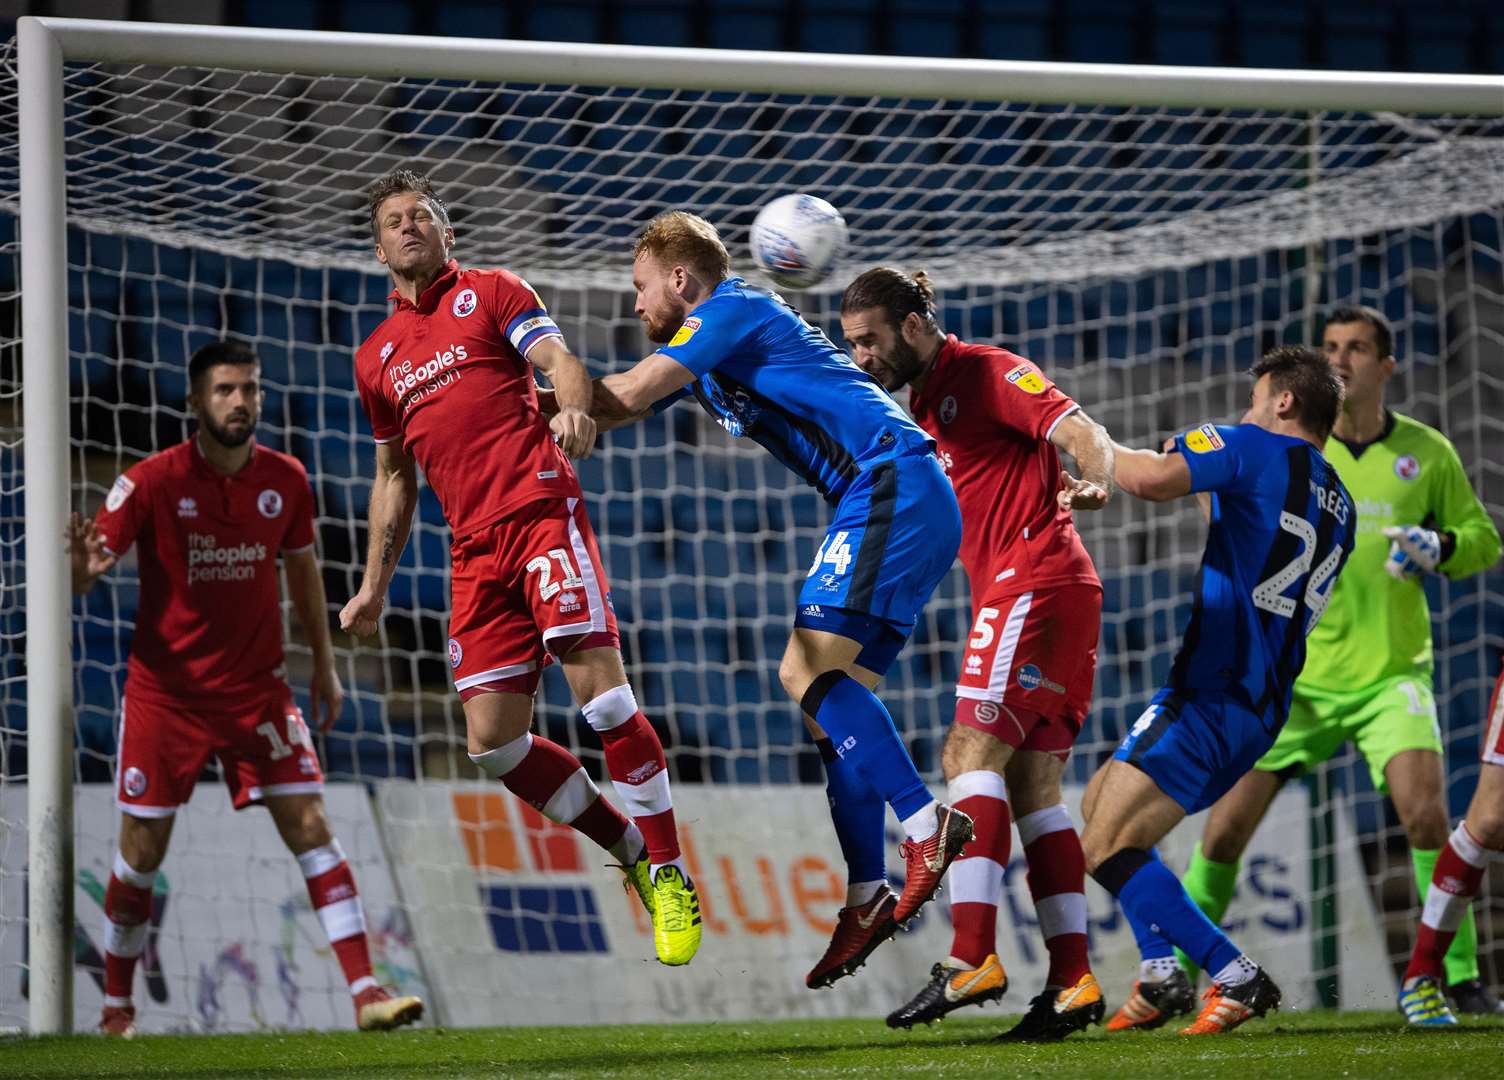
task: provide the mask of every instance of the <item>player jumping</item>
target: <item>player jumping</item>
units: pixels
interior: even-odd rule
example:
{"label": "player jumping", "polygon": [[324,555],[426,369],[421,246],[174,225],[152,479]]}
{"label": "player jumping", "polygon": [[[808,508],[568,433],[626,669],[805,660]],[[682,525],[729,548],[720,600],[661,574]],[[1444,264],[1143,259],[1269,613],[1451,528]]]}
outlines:
{"label": "player jumping", "polygon": [[[391,274],[394,311],[363,343],[356,355],[357,385],[377,443],[377,472],[370,499],[368,559],[360,589],[341,611],[341,626],[363,636],[373,634],[415,511],[419,464],[439,500],[453,536],[449,662],[465,713],[469,756],[478,767],[555,822],[574,827],[616,859],[653,919],[656,954],[664,965],[685,965],[699,948],[701,928],[698,895],[681,859],[663,748],[627,682],[607,581],[576,477],[566,455],[588,455],[595,438],[589,377],[528,283],[504,270],[463,269],[448,256],[455,240],[445,206],[426,177],[401,169],[379,179],[367,192],[377,257]],[[543,666],[557,659],[586,720],[602,739],[607,768],[633,819],[629,820],[604,799],[580,763],[567,749],[531,732],[533,700]],[[553,381],[559,407],[551,421],[539,413],[533,369]]]}
{"label": "player jumping", "polygon": [[[1483,570],[1500,558],[1500,535],[1471,489],[1455,449],[1440,432],[1385,408],[1385,387],[1395,368],[1392,328],[1382,314],[1371,308],[1340,308],[1327,317],[1322,347],[1346,394],[1325,453],[1357,502],[1358,520],[1353,560],[1334,588],[1328,610],[1309,638],[1306,664],[1295,685],[1288,721],[1267,754],[1209,812],[1203,835],[1183,878],[1187,891],[1211,920],[1220,922],[1234,894],[1241,855],[1284,781],[1328,760],[1349,739],[1365,757],[1374,788],[1389,795],[1409,838],[1418,890],[1423,900],[1449,829],[1440,732],[1432,686],[1431,621],[1422,579],[1431,572],[1458,579]],[[1447,994],[1462,1011],[1493,1014],[1501,1006],[1479,980],[1476,931],[1470,910],[1464,907],[1463,921],[1447,955]],[[1113,1031],[1136,1026],[1139,1016],[1163,1023],[1162,1010],[1146,1009],[1141,995],[1131,997],[1108,1025]],[[1191,1004],[1190,982],[1173,970],[1155,993],[1169,1004]]]}
{"label": "player jumping", "polygon": [[[1221,1033],[1279,1006],[1280,992],[1274,982],[1206,917],[1152,849],[1180,820],[1213,804],[1269,749],[1288,715],[1293,683],[1305,661],[1305,637],[1327,606],[1335,579],[1353,546],[1357,513],[1335,470],[1320,452],[1338,415],[1342,388],[1322,355],[1306,347],[1279,347],[1256,362],[1250,409],[1237,427],[1204,425],[1177,437],[1166,453],[1115,448],[1115,478],[1124,491],[1156,502],[1203,492],[1210,525],[1191,616],[1168,680],[1086,790],[1083,847],[1092,877],[1117,897],[1134,930],[1147,971],[1176,967],[1173,950],[1177,945],[1214,980],[1198,1019],[1183,1034]],[[1149,1008],[1169,1016],[1169,1008],[1143,979],[1135,990]]]}
{"label": "player jumping", "polygon": [[360,1030],[385,1029],[411,1023],[423,1014],[420,998],[391,996],[373,977],[363,911],[351,871],[324,811],[322,773],[304,719],[285,680],[277,558],[283,557],[291,599],[314,656],[309,706],[324,731],[340,714],[343,691],[335,669],[324,591],[315,550],[312,495],[304,468],[295,458],[257,445],[253,437],[263,402],[258,357],[244,344],[227,341],[202,347],[189,359],[189,403],[198,424],[194,438],[144,459],[116,480],[97,519],[72,518],[68,529],[74,594],[84,594],[136,544],[142,594],[122,698],[116,801],[122,812],[117,853],[105,894],[105,997],[99,1028],[104,1035],[134,1036],[133,977],[147,937],[154,885],[177,815],[211,756],[218,756],[235,809],[264,804],[302,871],[313,906],[348,982]]}
{"label": "player jumping", "polygon": [[[959,555],[971,584],[974,621],[957,690],[957,710],[941,754],[949,801],[972,817],[977,831],[950,871],[953,940],[948,958],[934,966],[929,984],[886,1019],[893,1028],[932,1021],[966,1005],[1001,999],[1009,983],[996,952],[996,918],[1011,844],[1010,799],[1028,863],[1028,881],[1051,962],[1044,989],[1006,1039],[1056,1040],[1101,1020],[1105,1004],[1088,962],[1084,864],[1080,841],[1061,797],[1061,776],[1090,705],[1103,590],[1094,567],[1072,523],[1071,509],[1099,509],[1108,499],[1112,466],[1111,439],[1029,361],[997,347],[962,343],[936,325],[933,289],[925,275],[881,267],[864,272],[844,290],[840,320],[855,362],[891,392],[910,386],[913,418],[937,441],[937,454],[954,487],[965,527]],[[866,872],[853,865],[850,904],[863,902]],[[1063,477],[1057,446],[1075,458],[1084,477]]]}
{"label": "player jumping", "polygon": [[[881,388],[780,298],[731,275],[729,257],[713,225],[692,214],[675,210],[654,218],[636,244],[633,271],[637,314],[658,350],[627,371],[601,379],[597,409],[614,426],[691,394],[730,434],[754,439],[824,496],[835,512],[798,597],[798,616],[780,667],[781,684],[802,709],[825,758],[837,828],[850,865],[863,867],[869,895],[841,909],[831,949],[806,981],[820,987],[851,971],[928,900],[974,830],[968,815],[931,797],[874,688],[895,660],[926,600],[953,564],[962,531],[956,500],[926,436]],[[887,886],[882,857],[885,801],[903,823],[906,878],[901,896]]]}
{"label": "player jumping", "polygon": [[1442,993],[1441,982],[1450,947],[1470,910],[1471,901],[1479,890],[1489,862],[1504,860],[1504,670],[1500,674],[1490,704],[1480,748],[1482,764],[1477,786],[1464,821],[1458,825],[1439,854],[1426,896],[1421,923],[1399,996],[1399,1006],[1409,1024],[1416,1026],[1451,1026],[1457,1023]]}

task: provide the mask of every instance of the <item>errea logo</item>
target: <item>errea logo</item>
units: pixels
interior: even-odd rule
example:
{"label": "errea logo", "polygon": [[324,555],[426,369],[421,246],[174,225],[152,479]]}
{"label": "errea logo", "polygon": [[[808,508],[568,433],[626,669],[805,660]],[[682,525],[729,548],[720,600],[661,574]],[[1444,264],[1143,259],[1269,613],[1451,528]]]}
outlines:
{"label": "errea logo", "polygon": [[177,516],[180,518],[195,518],[199,515],[195,499],[185,496],[178,501],[177,510]]}

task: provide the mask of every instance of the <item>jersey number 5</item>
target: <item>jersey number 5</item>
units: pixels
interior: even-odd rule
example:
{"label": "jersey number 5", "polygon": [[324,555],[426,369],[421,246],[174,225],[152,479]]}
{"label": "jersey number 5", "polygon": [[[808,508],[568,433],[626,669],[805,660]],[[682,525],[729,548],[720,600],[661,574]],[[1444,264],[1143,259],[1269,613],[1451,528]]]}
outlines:
{"label": "jersey number 5", "polygon": [[[1297,607],[1296,600],[1283,594],[1285,590],[1309,571],[1314,560],[1317,537],[1316,529],[1310,522],[1287,511],[1282,511],[1280,518],[1281,529],[1297,537],[1303,545],[1298,555],[1282,568],[1258,584],[1252,591],[1252,600],[1257,607],[1288,619],[1294,615]],[[1308,579],[1303,599],[1310,614],[1304,632],[1308,634],[1323,614],[1329,600],[1335,572],[1341,559],[1342,550],[1339,544],[1335,546]]]}

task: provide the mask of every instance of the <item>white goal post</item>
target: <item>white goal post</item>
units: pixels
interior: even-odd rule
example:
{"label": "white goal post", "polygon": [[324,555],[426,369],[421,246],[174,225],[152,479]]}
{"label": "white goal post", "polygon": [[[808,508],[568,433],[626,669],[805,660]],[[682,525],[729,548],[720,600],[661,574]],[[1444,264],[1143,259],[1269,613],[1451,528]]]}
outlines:
{"label": "white goal post", "polygon": [[[396,79],[418,78],[876,99],[1123,106],[1155,108],[1488,118],[1504,117],[1504,77],[1057,64],[580,45],[183,26],[28,17],[18,23],[19,215],[23,323],[27,785],[30,1029],[37,1034],[68,1032],[73,1024],[73,729],[74,719],[69,566],[59,538],[70,507],[68,248],[69,187],[65,148],[65,64],[77,62]],[[1268,193],[1286,204],[1270,217],[1291,229],[1269,245],[1287,247],[1365,233],[1364,224],[1331,225],[1328,207],[1292,188]],[[1464,211],[1486,205],[1476,194],[1492,170],[1496,197],[1504,182],[1497,140],[1478,141],[1473,189],[1460,200]],[[1180,241],[1172,218],[1145,229],[1136,242],[1174,248]],[[980,252],[975,258],[997,279],[1018,280],[1007,252]],[[1417,191],[1417,201],[1455,199],[1466,175],[1444,190]],[[1073,232],[1058,242],[1083,243]],[[1417,208],[1417,222],[1433,211]]]}

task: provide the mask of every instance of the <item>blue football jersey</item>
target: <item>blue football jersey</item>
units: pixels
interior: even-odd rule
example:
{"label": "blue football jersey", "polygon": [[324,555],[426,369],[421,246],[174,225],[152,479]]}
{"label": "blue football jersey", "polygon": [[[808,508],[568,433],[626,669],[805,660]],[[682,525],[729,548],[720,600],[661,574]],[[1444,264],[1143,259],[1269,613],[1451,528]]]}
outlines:
{"label": "blue football jersey", "polygon": [[1204,425],[1176,437],[1176,447],[1189,465],[1193,491],[1211,493],[1210,528],[1195,590],[1193,610],[1169,679],[1169,687],[1180,692],[1204,690],[1232,694],[1276,730],[1285,720],[1295,679],[1305,662],[1305,638],[1326,607],[1334,582],[1353,547],[1356,524],[1354,504],[1331,464],[1307,441],[1270,432],[1251,423],[1234,426]]}
{"label": "blue football jersey", "polygon": [[907,454],[932,452],[934,444],[883,388],[840,351],[823,332],[809,324],[781,298],[735,277],[725,280],[695,308],[672,340],[657,351],[683,364],[698,378],[659,407],[690,393],[732,436],[752,438],[833,503],[838,502],[855,477],[869,466]]}

